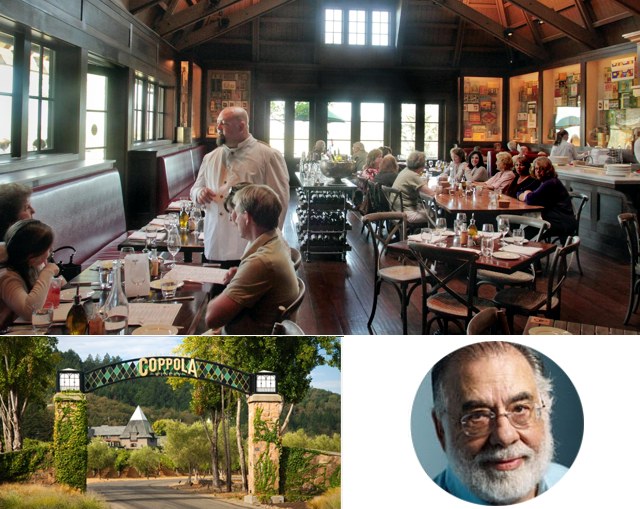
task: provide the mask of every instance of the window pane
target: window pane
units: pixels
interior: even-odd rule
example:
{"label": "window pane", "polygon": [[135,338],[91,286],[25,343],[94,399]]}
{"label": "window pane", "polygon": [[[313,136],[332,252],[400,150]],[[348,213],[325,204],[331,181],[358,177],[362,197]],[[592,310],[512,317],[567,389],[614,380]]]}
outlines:
{"label": "window pane", "polygon": [[53,51],[48,48],[43,48],[42,59],[42,97],[47,98],[51,97],[52,93],[50,75],[51,77],[51,69],[53,69]]}
{"label": "window pane", "polygon": [[29,88],[29,96],[39,96],[40,86],[40,71],[42,66],[41,61],[41,47],[35,43],[31,45],[30,65]]}
{"label": "window pane", "polygon": [[305,101],[306,102],[295,101],[295,108],[294,131],[294,157],[301,157],[303,153],[307,153],[309,149],[310,117],[310,103]]}
{"label": "window pane", "polygon": [[349,13],[348,31],[349,37],[349,45],[365,45],[366,17],[366,11],[362,10],[350,10]]}
{"label": "window pane", "polygon": [[6,121],[0,122],[0,154],[10,152],[11,136],[11,105],[12,101],[10,96],[0,96],[0,117]]}
{"label": "window pane", "polygon": [[104,76],[93,74],[87,74],[87,110],[100,110],[104,111],[106,108],[106,77]]}
{"label": "window pane", "polygon": [[372,11],[372,45],[377,46],[389,46],[389,12],[385,11]]}
{"label": "window pane", "polygon": [[384,145],[384,120],[385,118],[384,103],[361,103],[361,132],[360,141],[367,147],[378,147]]}
{"label": "window pane", "polygon": [[269,144],[284,154],[285,112],[285,101],[271,101],[270,104],[269,131]]}
{"label": "window pane", "polygon": [[427,158],[436,159],[439,157],[438,151],[439,139],[439,104],[425,104],[424,108],[425,118],[424,131],[425,129],[425,137],[424,150]]}
{"label": "window pane", "polygon": [[401,104],[401,154],[407,156],[410,152],[415,150],[416,126],[416,104]]}
{"label": "window pane", "polygon": [[[13,64],[14,46],[13,37],[6,34],[0,33],[0,94],[4,93],[11,94],[13,85]],[[6,119],[7,117],[3,115],[2,118]]]}
{"label": "window pane", "polygon": [[53,148],[50,135],[50,131],[52,131],[53,127],[52,123],[53,121],[53,105],[52,101],[44,100],[41,105],[41,128],[40,136],[43,141],[41,144],[41,150],[46,148],[50,149]]}
{"label": "window pane", "polygon": [[103,112],[87,112],[86,119],[86,148],[104,147],[106,144],[105,138],[106,118],[106,114]]}
{"label": "window pane", "polygon": [[334,153],[338,151],[342,154],[349,154],[352,146],[351,137],[351,121],[352,111],[350,102],[328,102],[328,109],[327,140],[328,147],[333,146]]}
{"label": "window pane", "polygon": [[325,9],[325,44],[342,44],[342,10],[336,9]]}
{"label": "window pane", "polygon": [[28,105],[28,151],[32,151],[37,150],[39,134],[38,136],[38,113],[39,101],[36,99],[31,99],[30,97]]}
{"label": "window pane", "polygon": [[427,159],[436,159],[439,157],[438,154],[438,143],[436,142],[425,142],[425,148],[424,152]]}

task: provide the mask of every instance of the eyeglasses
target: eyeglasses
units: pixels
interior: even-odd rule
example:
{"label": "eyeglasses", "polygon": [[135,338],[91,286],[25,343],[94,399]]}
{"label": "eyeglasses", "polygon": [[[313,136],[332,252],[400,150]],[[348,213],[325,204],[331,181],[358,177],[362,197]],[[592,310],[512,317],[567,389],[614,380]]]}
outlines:
{"label": "eyeglasses", "polygon": [[524,403],[519,403],[513,406],[513,410],[497,414],[490,410],[482,410],[476,411],[463,415],[460,421],[464,435],[471,437],[477,437],[489,435],[494,427],[498,417],[505,416],[513,427],[517,429],[526,429],[534,422],[540,419],[541,413],[545,405],[535,406]]}

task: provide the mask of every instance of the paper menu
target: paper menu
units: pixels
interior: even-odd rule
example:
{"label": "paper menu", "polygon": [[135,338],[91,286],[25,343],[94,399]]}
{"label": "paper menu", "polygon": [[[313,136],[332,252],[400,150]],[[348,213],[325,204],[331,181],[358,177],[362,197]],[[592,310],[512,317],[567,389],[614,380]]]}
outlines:
{"label": "paper menu", "polygon": [[222,284],[227,271],[227,269],[187,265],[177,265],[163,277],[166,279],[173,279],[177,281],[188,281],[204,283]]}
{"label": "paper menu", "polygon": [[153,324],[162,325],[172,325],[182,305],[181,303],[146,303],[129,303],[129,318],[128,322],[130,326],[135,325]]}

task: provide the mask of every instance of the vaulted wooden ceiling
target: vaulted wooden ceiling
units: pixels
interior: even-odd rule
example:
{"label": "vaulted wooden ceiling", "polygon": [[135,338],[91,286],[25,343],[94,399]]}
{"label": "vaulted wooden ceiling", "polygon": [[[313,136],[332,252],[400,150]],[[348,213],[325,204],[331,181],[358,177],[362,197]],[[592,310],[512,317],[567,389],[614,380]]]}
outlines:
{"label": "vaulted wooden ceiling", "polygon": [[[624,43],[621,34],[640,30],[640,0],[387,0],[388,5],[398,18],[398,31],[395,44],[400,57],[395,61],[407,66],[425,65],[418,54],[427,54],[429,64],[435,67],[467,65],[479,58],[478,66],[490,54],[508,55],[509,61],[523,64],[541,62],[586,51]],[[256,44],[256,39],[264,39],[270,45],[312,44],[321,39],[316,33],[321,25],[318,20],[324,7],[355,8],[368,5],[366,0],[332,3],[313,0],[129,0],[128,7],[132,13],[164,38],[180,52],[191,52],[218,44]],[[278,30],[260,27],[277,24]]]}

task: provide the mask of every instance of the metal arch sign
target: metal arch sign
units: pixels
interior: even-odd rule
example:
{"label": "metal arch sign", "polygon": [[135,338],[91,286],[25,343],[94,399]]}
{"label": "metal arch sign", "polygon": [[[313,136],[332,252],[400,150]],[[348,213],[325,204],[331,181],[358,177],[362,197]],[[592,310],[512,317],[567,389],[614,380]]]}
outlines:
{"label": "metal arch sign", "polygon": [[247,394],[253,394],[256,388],[255,375],[238,370],[218,363],[190,357],[155,356],[128,360],[102,366],[85,373],[81,385],[81,392],[90,392],[105,386],[131,379],[150,377],[173,377],[190,378],[212,382],[229,387]]}

